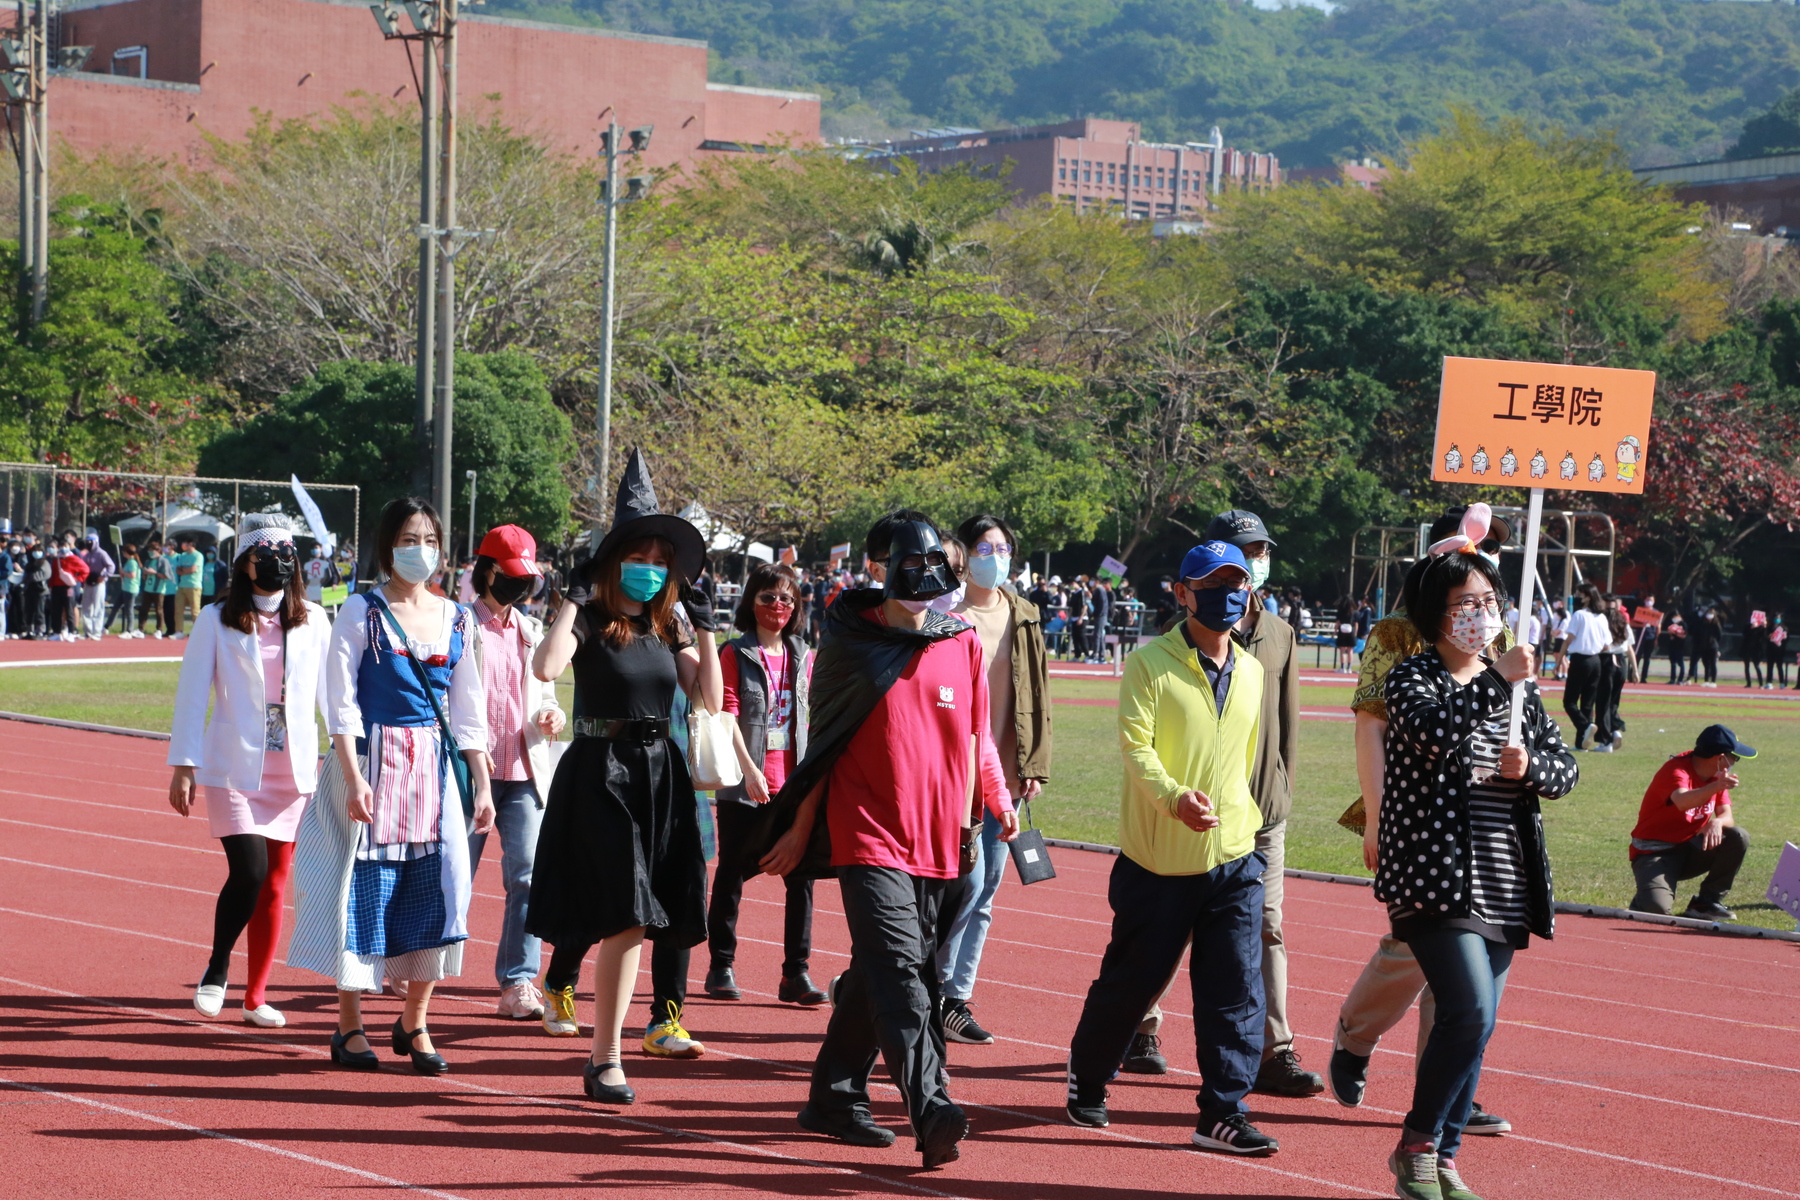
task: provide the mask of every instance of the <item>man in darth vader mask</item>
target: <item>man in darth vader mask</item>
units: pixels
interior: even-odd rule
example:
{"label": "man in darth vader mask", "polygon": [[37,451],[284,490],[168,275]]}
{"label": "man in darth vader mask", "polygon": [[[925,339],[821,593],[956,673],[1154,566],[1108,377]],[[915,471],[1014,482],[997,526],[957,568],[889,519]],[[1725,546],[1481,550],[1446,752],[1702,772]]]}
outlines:
{"label": "man in darth vader mask", "polygon": [[883,577],[883,587],[844,592],[830,608],[811,683],[812,696],[807,753],[770,804],[761,865],[770,875],[837,876],[853,947],[851,965],[832,987],[834,1010],[813,1071],[808,1105],[798,1116],[803,1128],[855,1145],[879,1148],[893,1144],[895,1133],[873,1123],[867,1081],[879,1053],[906,1100],[911,1124],[926,1168],[956,1160],[969,1122],[942,1084],[943,1033],[934,1016],[939,992],[934,954],[946,893],[960,876],[960,847],[972,788],[1002,825],[1001,841],[1011,841],[1019,829],[992,739],[982,647],[973,627],[928,606],[956,585],[937,531],[922,513],[901,510],[871,528],[864,551]]}

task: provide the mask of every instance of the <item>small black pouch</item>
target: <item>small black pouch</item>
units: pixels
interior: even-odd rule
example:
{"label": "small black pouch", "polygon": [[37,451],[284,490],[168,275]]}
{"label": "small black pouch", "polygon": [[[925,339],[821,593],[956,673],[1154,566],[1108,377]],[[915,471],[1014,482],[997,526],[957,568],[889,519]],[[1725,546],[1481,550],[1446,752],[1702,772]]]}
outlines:
{"label": "small black pouch", "polygon": [[1031,825],[1028,801],[1021,809],[1021,819],[1024,827],[1009,845],[1012,860],[1021,883],[1027,885],[1055,878],[1056,872],[1050,859],[1043,835]]}

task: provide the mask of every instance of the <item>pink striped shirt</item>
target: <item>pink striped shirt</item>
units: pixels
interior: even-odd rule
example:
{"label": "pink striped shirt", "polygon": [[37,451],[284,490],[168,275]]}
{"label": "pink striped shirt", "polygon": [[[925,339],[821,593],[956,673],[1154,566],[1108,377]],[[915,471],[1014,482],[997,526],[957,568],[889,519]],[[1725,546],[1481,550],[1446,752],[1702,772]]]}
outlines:
{"label": "pink striped shirt", "polygon": [[493,769],[491,778],[503,781],[517,781],[531,778],[525,757],[524,664],[525,643],[522,627],[510,606],[503,606],[499,614],[492,613],[482,599],[476,599],[473,609],[482,651],[483,680],[487,702],[487,720]]}

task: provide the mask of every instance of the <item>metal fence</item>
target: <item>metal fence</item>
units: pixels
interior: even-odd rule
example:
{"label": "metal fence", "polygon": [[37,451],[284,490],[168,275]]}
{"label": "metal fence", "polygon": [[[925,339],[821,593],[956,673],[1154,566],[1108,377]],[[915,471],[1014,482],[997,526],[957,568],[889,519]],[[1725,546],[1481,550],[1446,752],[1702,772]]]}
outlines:
{"label": "metal fence", "polygon": [[[104,542],[142,542],[180,532],[192,532],[203,546],[228,541],[242,514],[253,512],[281,512],[295,521],[296,528],[306,532],[310,528],[299,508],[291,482],[86,470],[42,464],[0,462],[0,516],[13,533],[29,528],[44,536],[94,529]],[[316,503],[327,528],[353,544],[361,519],[359,486],[308,482],[303,484]]]}

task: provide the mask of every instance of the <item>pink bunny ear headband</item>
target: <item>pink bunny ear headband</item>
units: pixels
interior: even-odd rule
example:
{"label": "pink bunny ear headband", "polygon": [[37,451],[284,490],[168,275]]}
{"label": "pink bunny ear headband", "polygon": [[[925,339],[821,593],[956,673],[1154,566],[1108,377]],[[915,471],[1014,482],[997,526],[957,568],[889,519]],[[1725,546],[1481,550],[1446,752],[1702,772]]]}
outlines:
{"label": "pink bunny ear headband", "polygon": [[1457,552],[1468,554],[1478,554],[1480,542],[1488,537],[1492,518],[1492,509],[1487,503],[1470,504],[1462,517],[1458,532],[1428,546],[1427,554],[1433,556]]}

